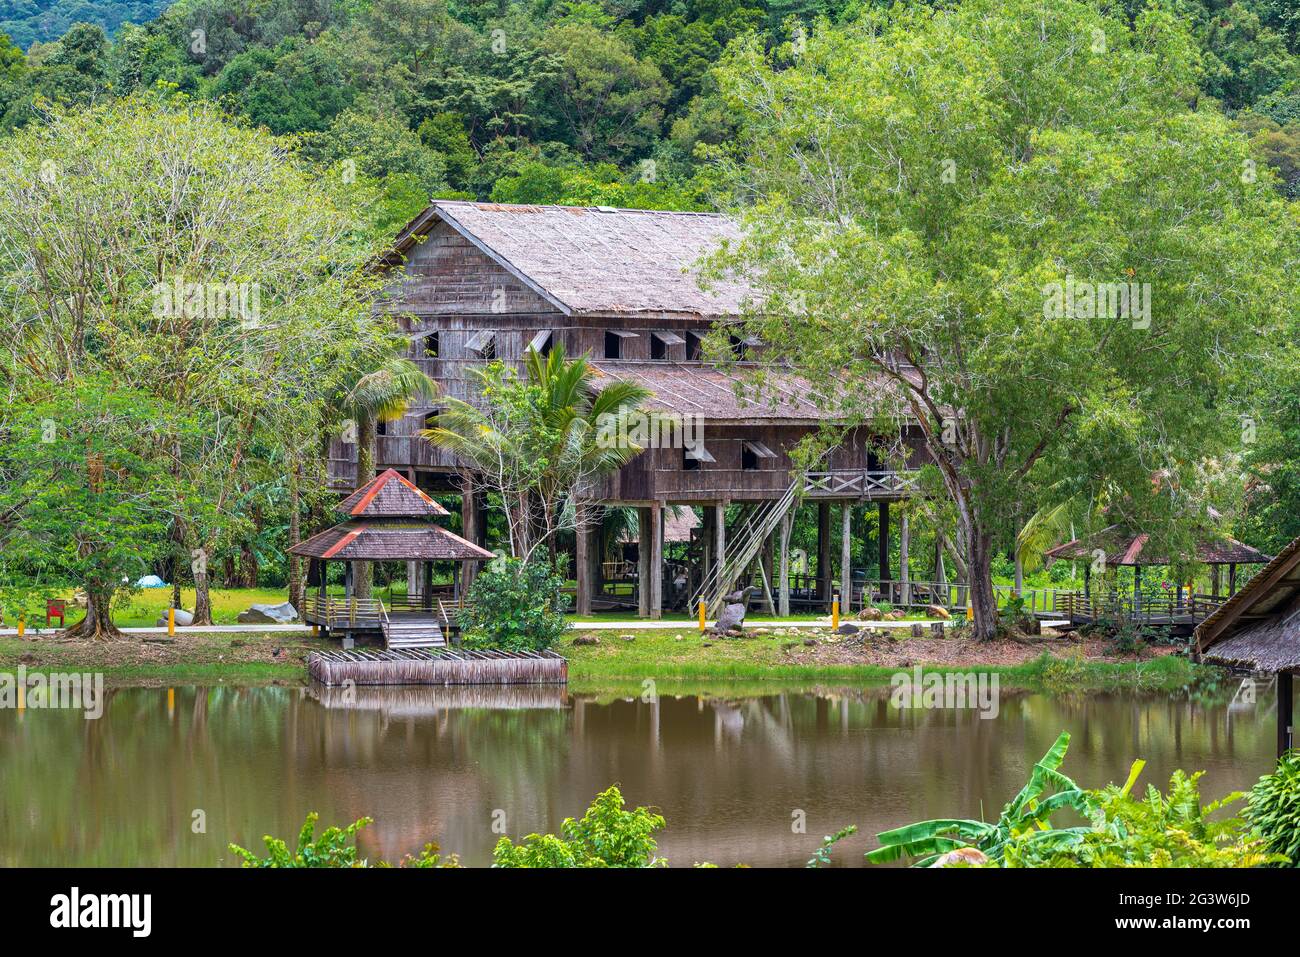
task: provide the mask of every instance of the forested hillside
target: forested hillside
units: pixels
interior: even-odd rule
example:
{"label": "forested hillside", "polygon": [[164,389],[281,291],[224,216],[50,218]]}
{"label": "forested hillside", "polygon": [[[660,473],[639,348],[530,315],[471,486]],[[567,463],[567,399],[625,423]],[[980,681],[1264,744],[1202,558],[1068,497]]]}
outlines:
{"label": "forested hillside", "polygon": [[59,39],[74,23],[83,22],[101,26],[112,36],[123,23],[144,23],[156,17],[170,4],[171,0],[0,0],[0,31],[5,33],[19,46],[26,50],[33,42],[47,42]]}
{"label": "forested hillside", "polygon": [[[53,3],[43,13],[30,3],[6,5],[19,47],[73,11],[93,22],[71,26],[56,43],[36,43],[25,56],[6,41],[0,49],[0,124],[9,129],[31,122],[43,101],[81,103],[148,87],[222,102],[229,111],[277,134],[296,134],[306,157],[382,182],[385,199],[375,210],[376,226],[389,229],[433,194],[513,201],[698,208],[717,203],[705,158],[732,139],[731,119],[716,93],[709,72],[734,37],[753,30],[798,56],[803,22],[822,16],[841,23],[879,0],[613,0],[590,2],[435,0],[182,0],[145,25],[105,29],[148,10],[148,4]],[[1229,5],[1211,0],[1186,0],[1177,7],[1191,24],[1203,54],[1202,94],[1217,101],[1255,137],[1259,154],[1279,170],[1289,192],[1300,190],[1300,70],[1297,57],[1300,14],[1287,0],[1253,0]]]}

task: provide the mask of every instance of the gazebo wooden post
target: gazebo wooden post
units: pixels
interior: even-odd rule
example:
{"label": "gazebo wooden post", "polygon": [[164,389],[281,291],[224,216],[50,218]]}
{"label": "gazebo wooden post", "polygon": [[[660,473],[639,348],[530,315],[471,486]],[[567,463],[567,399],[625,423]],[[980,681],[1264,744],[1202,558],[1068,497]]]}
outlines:
{"label": "gazebo wooden post", "polygon": [[1236,575],[1237,567],[1236,563],[1230,563],[1228,577],[1228,594],[1231,598],[1236,592]]}
{"label": "gazebo wooden post", "polygon": [[433,606],[433,581],[434,563],[431,559],[421,563],[421,605],[426,610],[431,611]]}
{"label": "gazebo wooden post", "polygon": [[1141,588],[1142,590],[1142,568],[1140,564],[1133,565],[1134,571],[1133,606],[1135,616],[1140,613],[1142,605]]}
{"label": "gazebo wooden post", "polygon": [[1211,595],[1216,598],[1220,596],[1221,580],[1221,564],[1215,563],[1210,566],[1211,574]]}
{"label": "gazebo wooden post", "polygon": [[887,601],[892,602],[892,588],[887,584],[891,582],[889,538],[890,534],[890,505],[888,501],[881,501],[878,505],[878,532],[877,537],[878,559],[878,577],[881,583],[882,597]]}
{"label": "gazebo wooden post", "polygon": [[1279,758],[1293,746],[1293,675],[1291,671],[1284,670],[1277,672],[1277,750]]}
{"label": "gazebo wooden post", "polygon": [[818,502],[817,548],[817,597],[825,606],[826,612],[830,611],[833,574],[831,564],[830,517],[830,502]]}
{"label": "gazebo wooden post", "polygon": [[1091,595],[1090,590],[1091,564],[1090,562],[1084,564],[1084,598],[1090,600]]}

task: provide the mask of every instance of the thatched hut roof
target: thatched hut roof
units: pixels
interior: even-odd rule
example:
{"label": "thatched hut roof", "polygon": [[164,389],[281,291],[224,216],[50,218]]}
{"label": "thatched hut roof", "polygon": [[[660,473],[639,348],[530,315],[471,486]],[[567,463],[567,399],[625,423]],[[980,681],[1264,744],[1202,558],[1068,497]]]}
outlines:
{"label": "thatched hut roof", "polygon": [[[1171,564],[1170,558],[1148,547],[1150,536],[1147,532],[1137,532],[1126,526],[1117,523],[1084,538],[1070,541],[1049,550],[1044,554],[1050,559],[1091,560],[1097,550],[1103,551],[1107,566],[1164,565]],[[1207,534],[1199,538],[1196,544],[1196,559],[1206,564],[1264,564],[1270,560],[1268,555],[1229,537]]]}
{"label": "thatched hut roof", "polygon": [[755,291],[742,280],[721,281],[706,290],[699,283],[699,263],[724,242],[739,239],[740,229],[727,217],[711,213],[584,207],[539,206],[438,200],[411,221],[396,238],[395,253],[402,256],[441,220],[566,315],[676,315],[710,319],[738,315]]}
{"label": "thatched hut roof", "polygon": [[449,512],[428,495],[391,467],[345,498],[337,507],[337,511],[355,518],[431,518],[448,516]]}
{"label": "thatched hut roof", "polygon": [[1300,669],[1300,537],[1289,544],[1239,591],[1196,628],[1196,651],[1204,661],[1268,672]]}
{"label": "thatched hut roof", "polygon": [[439,526],[419,520],[384,519],[368,521],[348,521],[326,530],[291,548],[291,552],[301,556],[338,561],[361,560],[490,560],[496,557],[493,553]]}
{"label": "thatched hut roof", "polygon": [[[663,540],[667,543],[681,543],[690,541],[692,531],[702,525],[693,508],[684,507],[669,507],[663,511]],[[626,529],[619,536],[619,541],[629,543],[639,543],[639,531],[635,529]]]}

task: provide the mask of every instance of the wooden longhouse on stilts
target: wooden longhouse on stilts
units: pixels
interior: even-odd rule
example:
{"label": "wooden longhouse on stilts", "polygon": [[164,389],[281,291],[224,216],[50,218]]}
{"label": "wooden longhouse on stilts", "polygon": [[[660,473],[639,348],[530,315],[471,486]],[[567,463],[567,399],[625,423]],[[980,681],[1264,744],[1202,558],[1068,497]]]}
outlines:
{"label": "wooden longhouse on stilts", "polygon": [[[900,419],[887,435],[856,428],[798,488],[789,449],[831,416],[800,379],[770,370],[765,395],[739,398],[740,376],[704,361],[702,346],[705,333],[738,317],[754,292],[742,282],[722,281],[702,289],[695,270],[701,260],[740,232],[728,218],[716,214],[436,201],[402,231],[386,264],[394,278],[381,305],[410,339],[410,357],[450,396],[471,401],[467,369],[495,358],[520,365],[529,347],[544,354],[560,343],[570,356],[588,354],[600,381],[634,380],[652,391],[651,408],[679,419],[692,441],[649,448],[591,492],[584,508],[629,507],[638,510],[638,569],[622,591],[606,589],[598,528],[578,532],[573,555],[577,613],[632,600],[641,617],[658,618],[666,607],[716,602],[739,582],[757,581],[782,613],[795,604],[829,609],[833,594],[844,593],[846,606],[860,599],[852,571],[875,563],[882,579],[890,579],[890,506],[914,494],[923,445],[917,424]],[[464,483],[462,463],[417,436],[436,422],[437,406],[414,408],[401,422],[378,424],[376,466],[397,469],[420,489],[461,492],[464,536],[484,545],[484,500]],[[686,571],[665,569],[663,541],[664,513],[671,505],[700,508],[703,522],[692,538]],[[801,583],[791,563],[789,532],[793,509],[806,501],[818,510],[818,543]],[[853,550],[852,508],[864,502],[878,509],[880,531],[873,554]],[[339,440],[331,447],[330,476],[337,485],[350,488],[370,478],[356,475],[356,448]],[[761,355],[761,344],[732,335],[730,344],[740,370]],[[885,394],[884,382],[854,382],[852,388]]]}

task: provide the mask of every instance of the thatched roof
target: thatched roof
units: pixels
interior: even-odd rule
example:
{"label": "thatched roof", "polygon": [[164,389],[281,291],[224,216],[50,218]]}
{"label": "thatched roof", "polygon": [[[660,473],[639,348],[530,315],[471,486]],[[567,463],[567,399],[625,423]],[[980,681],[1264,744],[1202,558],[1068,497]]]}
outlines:
{"label": "thatched roof", "polygon": [[[687,542],[691,541],[691,532],[702,525],[693,508],[683,506],[666,508],[663,513],[663,541],[672,543]],[[619,536],[619,541],[630,543],[639,543],[639,529],[626,529]]]}
{"label": "thatched roof", "polygon": [[1196,628],[1196,650],[1204,661],[1270,672],[1300,669],[1300,537],[1289,544],[1239,591]]}
{"label": "thatched roof", "polygon": [[707,291],[698,282],[698,264],[724,241],[739,238],[738,226],[724,216],[711,213],[500,204],[438,200],[400,232],[394,248],[403,255],[440,219],[566,315],[673,315],[712,318],[737,315],[755,291],[742,281],[724,281]]}
{"label": "thatched roof", "polygon": [[[1085,538],[1070,541],[1047,551],[1045,555],[1050,559],[1091,560],[1098,549],[1104,552],[1107,566],[1164,565],[1171,564],[1170,558],[1148,547],[1150,534],[1136,531],[1117,523]],[[1262,564],[1270,561],[1269,556],[1232,538],[1206,534],[1196,542],[1196,559],[1206,564]]]}
{"label": "thatched roof", "polygon": [[398,472],[390,468],[345,498],[337,507],[338,511],[355,518],[427,518],[448,516],[449,512]]}
{"label": "thatched roof", "polygon": [[290,549],[293,554],[329,560],[489,560],[495,557],[493,553],[445,529],[424,520],[383,519],[377,520],[344,522],[314,536]]}

